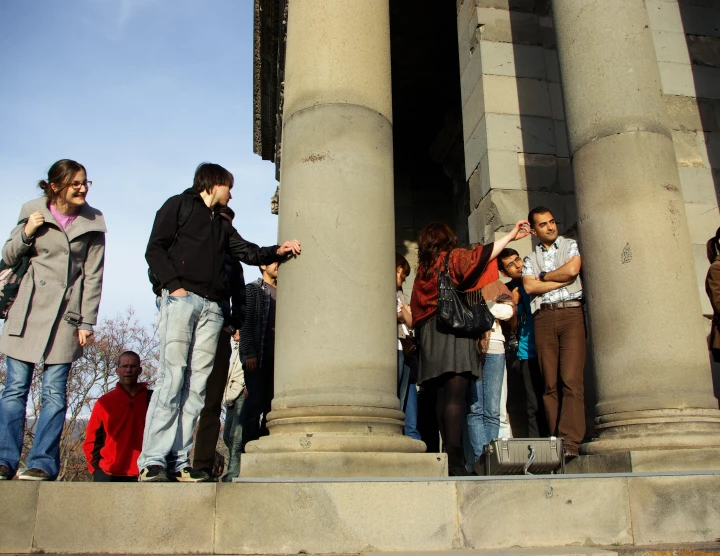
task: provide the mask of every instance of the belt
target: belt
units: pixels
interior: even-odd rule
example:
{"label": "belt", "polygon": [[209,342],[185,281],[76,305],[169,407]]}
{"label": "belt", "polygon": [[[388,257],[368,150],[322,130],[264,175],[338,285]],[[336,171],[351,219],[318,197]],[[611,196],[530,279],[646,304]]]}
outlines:
{"label": "belt", "polygon": [[567,308],[575,308],[583,306],[581,301],[564,301],[566,302],[548,303],[541,304],[540,311],[549,311]]}

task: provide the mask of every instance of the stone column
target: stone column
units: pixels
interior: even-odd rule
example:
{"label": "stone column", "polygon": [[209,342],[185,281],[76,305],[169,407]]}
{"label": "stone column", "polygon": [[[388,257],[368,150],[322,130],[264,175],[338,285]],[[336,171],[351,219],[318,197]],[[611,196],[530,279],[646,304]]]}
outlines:
{"label": "stone column", "polygon": [[581,249],[596,368],[598,440],[583,445],[584,454],[624,452],[637,455],[633,470],[642,458],[646,468],[718,467],[717,453],[703,461],[681,449],[720,448],[720,414],[717,400],[712,396],[711,375],[689,237],[674,150],[644,0],[552,0],[570,145],[575,177]]}
{"label": "stone column", "polygon": [[248,445],[241,472],[245,476],[344,476],[441,475],[446,464],[437,454],[423,454],[426,444],[402,435],[403,417],[396,392],[397,370],[394,259],[394,207],[389,10],[388,0],[289,0],[284,100],[279,238],[301,240],[303,254],[280,267],[276,327],[275,394],[268,422],[270,435]]}

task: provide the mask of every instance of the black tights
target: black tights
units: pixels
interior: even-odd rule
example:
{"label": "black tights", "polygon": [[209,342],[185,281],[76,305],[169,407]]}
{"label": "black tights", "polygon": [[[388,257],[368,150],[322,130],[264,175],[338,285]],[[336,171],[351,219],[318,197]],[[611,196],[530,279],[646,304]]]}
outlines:
{"label": "black tights", "polygon": [[435,413],[443,444],[444,450],[448,452],[454,449],[460,449],[462,445],[462,430],[464,421],[466,417],[466,401],[467,389],[472,376],[468,374],[461,374],[447,373],[433,380],[436,391],[436,402]]}

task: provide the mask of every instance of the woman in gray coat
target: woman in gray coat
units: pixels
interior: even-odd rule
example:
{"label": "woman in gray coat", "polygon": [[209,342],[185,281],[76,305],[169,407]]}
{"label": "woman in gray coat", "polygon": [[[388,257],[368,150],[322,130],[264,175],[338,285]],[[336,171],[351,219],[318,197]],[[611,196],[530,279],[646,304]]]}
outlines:
{"label": "woman in gray coat", "polygon": [[42,408],[35,426],[33,445],[27,458],[27,468],[18,478],[26,480],[54,480],[60,471],[59,445],[66,414],[66,387],[71,364],[82,356],[83,347],[92,335],[98,312],[102,285],[106,228],[102,213],[88,205],[85,201],[91,182],[87,181],[85,168],[73,160],[60,160],[49,169],[47,181],[38,182],[45,195],[22,206],[18,223],[2,249],[2,259],[12,266],[28,255],[30,263],[3,328],[0,340],[0,352],[6,356],[7,382],[0,398],[0,479],[11,479],[18,469],[24,432],[26,406],[34,367],[42,367]]}

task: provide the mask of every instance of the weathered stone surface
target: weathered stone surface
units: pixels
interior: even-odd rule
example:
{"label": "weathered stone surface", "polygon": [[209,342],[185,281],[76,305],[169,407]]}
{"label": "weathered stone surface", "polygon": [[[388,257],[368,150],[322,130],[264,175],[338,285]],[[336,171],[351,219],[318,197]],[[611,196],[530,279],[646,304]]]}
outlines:
{"label": "weathered stone surface", "polygon": [[458,44],[458,49],[459,63],[460,73],[462,74],[466,68],[472,54],[473,44],[472,46],[467,31],[466,31],[461,35],[459,35]]}
{"label": "weathered stone surface", "polygon": [[704,7],[696,5],[686,4],[679,5],[684,31],[689,35],[698,35],[714,37],[720,37],[720,24],[717,23],[720,21],[720,7],[717,3],[711,7]]}
{"label": "weathered stone surface", "polygon": [[49,553],[93,553],[114,552],[122,554],[167,554],[212,553],[215,512],[216,484],[131,484],[109,483],[101,485],[92,483],[60,483],[40,484],[34,544],[34,550]]}
{"label": "weathered stone surface", "polygon": [[714,184],[712,172],[709,168],[679,167],[679,172],[682,190],[683,199],[685,203],[691,203],[710,204],[717,203],[717,199]]}
{"label": "weathered stone surface", "polygon": [[569,193],[574,194],[575,189],[575,185],[573,171],[570,160],[567,158],[557,158],[558,174],[558,184],[560,193],[567,194]]}
{"label": "weathered stone surface", "polygon": [[[713,67],[720,67],[720,38],[716,37],[708,37],[693,35],[687,36],[687,44],[689,48],[689,53],[692,63],[695,64]],[[717,17],[720,19],[720,15]]]}
{"label": "weathered stone surface", "polygon": [[565,114],[563,101],[562,88],[559,83],[548,83],[548,89],[550,100],[552,118],[555,120],[565,120]]}
{"label": "weathered stone surface", "polygon": [[485,41],[479,41],[479,47],[482,57],[482,74],[502,75],[540,79],[546,79],[545,64],[545,49],[539,46],[517,45],[505,43]]}
{"label": "weathered stone surface", "polygon": [[547,80],[552,83],[560,83],[560,75],[558,62],[557,51],[553,50],[545,50],[544,52]]}
{"label": "weathered stone surface", "polygon": [[679,33],[685,33],[685,30],[679,8],[676,2],[668,2],[664,0],[645,0],[651,29],[654,31],[667,31]]}
{"label": "weathered stone surface", "polygon": [[542,192],[493,189],[482,199],[479,205],[471,214],[468,220],[471,238],[477,238],[473,241],[485,243],[494,240],[494,234],[502,229],[506,233],[518,219],[526,219],[530,208],[539,205],[547,207],[551,210],[558,224],[560,233],[565,234],[568,229],[577,226],[577,214],[574,195],[562,195],[551,192]]}
{"label": "weathered stone surface", "polygon": [[552,117],[548,87],[548,83],[543,80],[494,75],[485,75],[483,79],[484,97],[484,107],[486,112],[492,112],[527,116]]}
{"label": "weathered stone surface", "polygon": [[554,26],[552,20],[551,16],[544,16],[539,19],[542,42],[544,48],[549,49],[556,49],[556,42]]}
{"label": "weathered stone surface", "polygon": [[694,64],[692,71],[695,86],[696,96],[699,98],[711,99],[716,100],[720,99],[720,68],[699,66]]}
{"label": "weathered stone surface", "polygon": [[466,180],[474,172],[487,152],[487,120],[484,114],[470,136],[465,142],[465,158]]}
{"label": "weathered stone surface", "polygon": [[554,120],[553,125],[555,138],[556,152],[557,156],[566,158],[570,156],[569,151],[567,131],[566,122],[563,120]]}
{"label": "weathered stone surface", "polygon": [[492,8],[502,10],[510,10],[523,12],[534,12],[537,0],[475,0],[476,5],[481,8]]}
{"label": "weathered stone surface", "polygon": [[[490,548],[516,546],[522,547],[562,545],[576,543],[581,537],[586,544],[610,545],[614,543],[632,544],[630,509],[627,502],[627,485],[624,479],[578,479],[570,481],[547,480],[511,481],[457,482],[460,527],[466,548]],[[520,522],[509,517],[516,515],[533,516]],[[613,512],[604,511],[609,507],[615,508]]]}
{"label": "weathered stone surface", "polygon": [[0,553],[27,553],[32,552],[33,544],[33,533],[37,508],[37,495],[39,484],[20,481],[3,481],[0,485],[0,514],[2,518],[0,529]]}
{"label": "weathered stone surface", "polygon": [[543,154],[556,154],[555,131],[552,119],[546,118],[489,113],[485,115],[487,130],[487,143],[489,148],[512,151],[516,153],[521,152]]}
{"label": "weathered stone surface", "polygon": [[636,545],[648,545],[659,543],[711,541],[717,539],[717,529],[720,522],[720,478],[716,475],[711,476],[679,477],[634,477],[628,479],[628,486],[630,505],[633,518],[633,532]]}
{"label": "weathered stone surface", "polygon": [[558,182],[558,173],[557,158],[552,155],[532,154],[518,153],[517,158],[519,162],[520,184],[522,189],[537,191],[549,191],[557,188]]}
{"label": "weathered stone surface", "polygon": [[698,135],[696,131],[674,131],[672,133],[676,159],[679,167],[689,167],[702,168],[704,164],[703,161],[703,155]]}
{"label": "weathered stone surface", "polygon": [[532,45],[541,45],[542,41],[538,16],[531,14],[514,11],[484,8],[476,9],[479,36],[480,40]]}
{"label": "weathered stone surface", "polygon": [[690,58],[686,41],[686,35],[683,33],[671,31],[653,30],[652,35],[658,61],[685,64],[690,64]]}
{"label": "weathered stone surface", "polygon": [[485,106],[485,98],[484,87],[485,79],[481,78],[475,83],[474,88],[463,107],[463,129],[464,141],[467,142],[472,135],[486,111]]}
{"label": "weathered stone surface", "polygon": [[[460,541],[457,533],[455,484],[450,482],[373,482],[329,483],[239,483],[221,486],[218,490],[215,552],[221,554],[359,553],[364,550],[447,550],[458,547]],[[419,510],[408,513],[408,503]]]}
{"label": "weathered stone surface", "polygon": [[703,157],[703,166],[715,169],[720,169],[720,133],[715,133],[711,132],[709,133],[699,134],[700,149]]}
{"label": "weathered stone surface", "polygon": [[704,245],[709,238],[714,236],[717,229],[720,225],[720,215],[718,211],[717,203],[710,204],[686,203],[685,208],[691,243]]}
{"label": "weathered stone surface", "polygon": [[262,454],[248,453],[243,455],[241,475],[244,478],[341,478],[354,477],[358,478],[377,477],[448,477],[447,458],[446,454],[426,453],[366,452],[362,453],[330,452],[318,453],[278,453]]}
{"label": "weathered stone surface", "polygon": [[718,469],[719,464],[720,449],[705,449],[669,450],[638,450],[597,454],[575,458],[566,465],[566,473],[571,474],[601,473],[660,472],[664,471],[679,472],[705,471]]}
{"label": "weathered stone surface", "polygon": [[663,93],[666,95],[681,95],[691,97],[697,96],[696,91],[695,82],[693,78],[693,69],[690,64],[683,64],[664,62],[659,62],[658,65],[660,72]]}
{"label": "weathered stone surface", "polygon": [[691,131],[703,130],[711,132],[715,132],[720,131],[720,120],[715,108],[720,104],[713,101],[682,96],[665,95],[664,99],[671,126],[673,130]]}
{"label": "weathered stone surface", "polygon": [[483,65],[481,45],[478,45],[471,54],[467,63],[461,73],[460,83],[461,85],[461,101],[464,107],[467,102],[469,97],[476,87],[478,83],[483,77]]}

